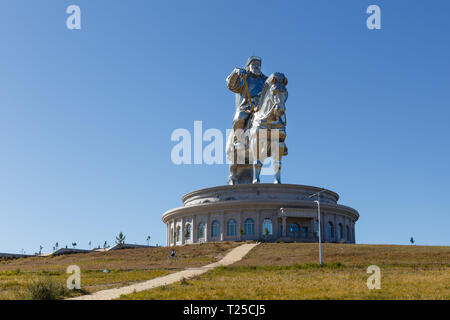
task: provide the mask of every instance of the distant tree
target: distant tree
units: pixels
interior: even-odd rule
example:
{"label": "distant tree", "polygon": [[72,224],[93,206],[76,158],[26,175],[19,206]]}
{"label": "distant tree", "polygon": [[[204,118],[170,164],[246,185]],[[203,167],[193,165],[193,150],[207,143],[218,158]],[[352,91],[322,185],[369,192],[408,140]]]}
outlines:
{"label": "distant tree", "polygon": [[77,244],[78,243],[74,242],[72,244],[73,248],[76,248]]}
{"label": "distant tree", "polygon": [[40,245],[39,254],[40,256],[42,253],[42,251],[43,247],[44,246]]}
{"label": "distant tree", "polygon": [[410,241],[411,245],[414,245],[415,241],[413,237],[411,237]]}
{"label": "distant tree", "polygon": [[103,247],[105,250],[108,246],[108,245],[107,241],[105,241]]}
{"label": "distant tree", "polygon": [[124,234],[121,231],[117,237],[116,235],[116,244],[118,244],[121,248],[125,242],[125,238],[126,238]]}
{"label": "distant tree", "polygon": [[147,241],[147,245],[149,246],[150,241],[151,237],[149,236],[148,235],[146,239]]}
{"label": "distant tree", "polygon": [[89,249],[91,249],[92,243],[90,240],[88,244],[89,245]]}
{"label": "distant tree", "polygon": [[55,249],[56,251],[59,247],[59,243],[57,241],[55,244]]}

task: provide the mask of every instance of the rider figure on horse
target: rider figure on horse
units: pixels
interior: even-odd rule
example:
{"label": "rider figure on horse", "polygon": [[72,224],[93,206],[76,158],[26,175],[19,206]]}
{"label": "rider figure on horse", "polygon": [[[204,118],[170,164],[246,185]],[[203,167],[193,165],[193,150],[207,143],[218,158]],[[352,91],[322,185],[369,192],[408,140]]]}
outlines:
{"label": "rider figure on horse", "polygon": [[[261,93],[265,82],[267,78],[261,71],[261,58],[256,56],[252,56],[248,59],[244,69],[239,68],[235,68],[232,72],[226,79],[227,87],[233,92],[237,94],[236,105],[236,110],[233,122],[233,130],[235,134],[238,129],[244,130],[247,126],[250,115],[257,110],[252,110],[252,106],[258,106]],[[242,138],[240,135],[236,135],[236,139],[235,143],[237,144],[242,142]],[[252,101],[251,105],[248,97],[249,92]],[[248,88],[248,93],[246,87],[245,80]]]}

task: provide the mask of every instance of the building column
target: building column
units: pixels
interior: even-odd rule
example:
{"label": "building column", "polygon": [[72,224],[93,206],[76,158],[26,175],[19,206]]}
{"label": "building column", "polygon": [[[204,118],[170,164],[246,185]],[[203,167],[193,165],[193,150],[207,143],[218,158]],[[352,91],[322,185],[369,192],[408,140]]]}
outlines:
{"label": "building column", "polygon": [[207,216],[205,228],[205,240],[206,242],[210,242],[211,236],[211,229],[210,231],[211,225],[210,217],[211,213],[209,212],[208,211]]}
{"label": "building column", "polygon": [[348,233],[350,234],[347,234],[347,226],[349,231],[350,231],[350,222],[351,222],[349,218],[347,217],[345,217],[345,234],[346,242],[349,243],[351,242],[351,232]]}
{"label": "building column", "polygon": [[193,243],[197,243],[198,239],[197,238],[198,232],[198,228],[196,220],[196,215],[193,215],[192,220],[192,226],[191,231],[192,229],[192,241]]}
{"label": "building column", "polygon": [[280,226],[279,224],[279,220],[276,215],[272,215],[271,220],[272,218],[272,225],[273,223],[272,231],[273,235],[272,233],[273,240],[274,238],[275,240],[280,236],[279,233]]}
{"label": "building column", "polygon": [[169,246],[172,246],[172,235],[173,237],[172,228],[172,220],[170,220],[169,223],[169,231],[168,229],[169,235]]}
{"label": "building column", "polygon": [[[326,227],[327,222],[325,214],[324,215],[321,211],[321,225],[318,227],[321,228],[321,241],[324,242],[325,242],[324,238],[325,239],[327,239],[328,235],[326,233],[327,228]],[[329,241],[325,241],[327,242],[329,242]]]}
{"label": "building column", "polygon": [[343,238],[345,241],[346,244],[348,242],[346,229],[347,223],[347,218],[345,215],[341,217],[343,217]]}
{"label": "building column", "polygon": [[337,230],[338,232],[337,219],[336,214],[334,214],[334,240],[337,244],[338,240],[337,234],[338,236]]}
{"label": "building column", "polygon": [[319,230],[320,226],[318,220],[319,219],[313,219],[314,221],[313,238],[313,240],[318,242],[319,240]]}
{"label": "building column", "polygon": [[306,236],[307,241],[308,239],[308,234],[311,234],[311,240],[315,241],[314,240],[315,228],[315,219],[313,218],[311,218],[310,223],[309,231]]}
{"label": "building column", "polygon": [[261,238],[262,240],[262,226],[261,217],[261,213],[258,209],[256,217],[255,230],[256,239],[260,240]]}
{"label": "building column", "polygon": [[355,224],[353,221],[352,224],[351,231],[352,235],[352,239],[353,243],[356,243],[355,230]]}
{"label": "building column", "polygon": [[174,234],[173,245],[176,246],[177,244],[177,221],[175,218],[173,224],[174,224],[173,231],[174,229]]}
{"label": "building column", "polygon": [[286,226],[287,228],[286,223],[287,218],[288,217],[284,216],[282,218],[282,229],[283,227],[282,237],[286,237]]}
{"label": "building column", "polygon": [[238,233],[238,240],[241,241],[242,241],[241,229],[243,230],[242,222],[242,218],[243,212],[241,211],[239,212],[238,221],[237,231]]}
{"label": "building column", "polygon": [[170,246],[169,239],[170,230],[170,226],[169,223],[166,223],[166,246]]}
{"label": "building column", "polygon": [[225,236],[225,212],[224,210],[221,214],[220,227],[220,231],[221,235],[220,236],[220,240],[223,241]]}
{"label": "building column", "polygon": [[176,234],[176,229],[175,220],[171,220],[171,246],[175,246],[176,244],[176,237],[175,232]]}
{"label": "building column", "polygon": [[182,245],[185,244],[185,219],[186,218],[182,217],[181,222],[181,243]]}

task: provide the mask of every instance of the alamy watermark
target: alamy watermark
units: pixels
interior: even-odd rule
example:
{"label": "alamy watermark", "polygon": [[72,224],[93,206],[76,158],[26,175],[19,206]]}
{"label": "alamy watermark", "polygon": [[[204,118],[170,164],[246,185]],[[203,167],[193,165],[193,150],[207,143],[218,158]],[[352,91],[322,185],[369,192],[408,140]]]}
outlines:
{"label": "alamy watermark", "polygon": [[67,19],[66,21],[66,25],[69,30],[80,30],[81,28],[81,10],[79,6],[75,5],[71,5],[67,8],[66,13],[70,15]]}
{"label": "alamy watermark", "polygon": [[367,273],[372,275],[368,278],[366,283],[369,290],[377,289],[381,289],[381,269],[376,265],[372,265],[367,268]]}
{"label": "alamy watermark", "polygon": [[[377,5],[372,4],[368,6],[366,10],[366,14],[370,14],[366,21],[366,25],[369,30],[377,30],[381,29],[381,8]],[[81,8],[77,5],[71,5],[66,8],[66,13],[70,15],[66,21],[66,27],[70,30],[81,30]]]}
{"label": "alamy watermark", "polygon": [[71,274],[68,278],[66,283],[69,290],[80,290],[81,288],[81,270],[79,266],[75,265],[72,265],[67,268],[66,273]]}
{"label": "alamy watermark", "polygon": [[[283,135],[278,129],[258,129],[257,131],[247,130],[240,130],[226,129],[224,132],[216,128],[210,128],[204,131],[202,121],[194,121],[193,128],[193,133],[189,130],[185,128],[179,128],[174,130],[171,135],[171,141],[177,143],[172,147],[171,154],[171,160],[173,164],[178,165],[204,164],[208,165],[237,164],[252,164],[258,159],[267,159],[261,171],[261,175],[272,175],[274,171],[273,164],[273,159],[279,158],[282,144],[279,137]],[[238,148],[234,143],[236,138],[242,142]]]}
{"label": "alamy watermark", "polygon": [[[366,10],[366,14],[370,14],[366,21],[366,25],[369,30],[377,30],[381,29],[381,8],[377,5],[372,4],[368,6]],[[81,30],[81,8],[77,5],[71,5],[66,8],[66,13],[70,15],[66,21],[66,27],[70,30]]]}
{"label": "alamy watermark", "polygon": [[366,23],[366,25],[369,30],[374,30],[374,29],[378,30],[381,29],[381,10],[379,6],[377,5],[371,5],[367,8],[366,13],[368,14],[372,14],[367,18]]}

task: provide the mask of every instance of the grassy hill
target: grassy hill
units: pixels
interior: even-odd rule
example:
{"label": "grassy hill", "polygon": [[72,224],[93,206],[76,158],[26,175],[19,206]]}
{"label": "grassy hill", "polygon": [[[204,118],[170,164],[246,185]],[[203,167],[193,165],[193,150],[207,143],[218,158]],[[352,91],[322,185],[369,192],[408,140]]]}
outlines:
{"label": "grassy hill", "polygon": [[[182,270],[188,267],[196,267],[208,264],[219,260],[230,250],[240,244],[226,242],[218,244],[213,243],[200,245],[179,247],[175,248],[178,261],[168,261],[167,257],[170,253],[172,248],[161,247],[155,248],[127,249],[105,252],[96,252],[48,257],[33,257],[14,260],[0,261],[0,299],[23,299],[32,298],[33,293],[29,291],[38,286],[50,286],[57,287],[61,293],[57,297],[70,296],[89,293],[105,289],[123,286],[165,275],[174,272]],[[78,265],[81,269],[82,291],[73,293],[63,289],[69,275],[65,273],[69,265]],[[106,268],[111,273],[103,273]]]}
{"label": "grassy hill", "polygon": [[[450,247],[373,245],[323,244],[324,267],[318,266],[318,244],[282,243],[265,243],[256,247],[241,261],[231,266],[213,270],[197,278],[152,290],[142,292],[123,297],[123,299],[450,299]],[[368,290],[366,283],[368,278],[367,269],[368,265],[378,265],[381,269],[381,290]]]}
{"label": "grassy hill", "polygon": [[[244,259],[233,265],[212,270],[196,278],[171,285],[122,297],[124,299],[391,299],[450,299],[450,247],[378,245],[323,244],[324,266],[318,266],[318,244],[284,243],[263,243],[254,248]],[[103,289],[123,286],[157,277],[189,267],[201,266],[219,260],[230,250],[242,243],[209,243],[175,248],[180,259],[176,262],[168,262],[167,257],[172,248],[127,249],[103,253],[97,252],[45,258],[37,257],[0,262],[0,299],[22,299],[33,298],[30,288],[35,288],[38,281],[52,281],[62,287],[67,279],[66,268],[70,265],[79,265],[82,271],[82,292],[69,292],[62,290],[58,298],[97,291]],[[369,265],[378,265],[381,269],[381,290],[368,290],[366,282],[369,275],[366,271]],[[111,273],[104,273],[103,269],[110,269]]]}

